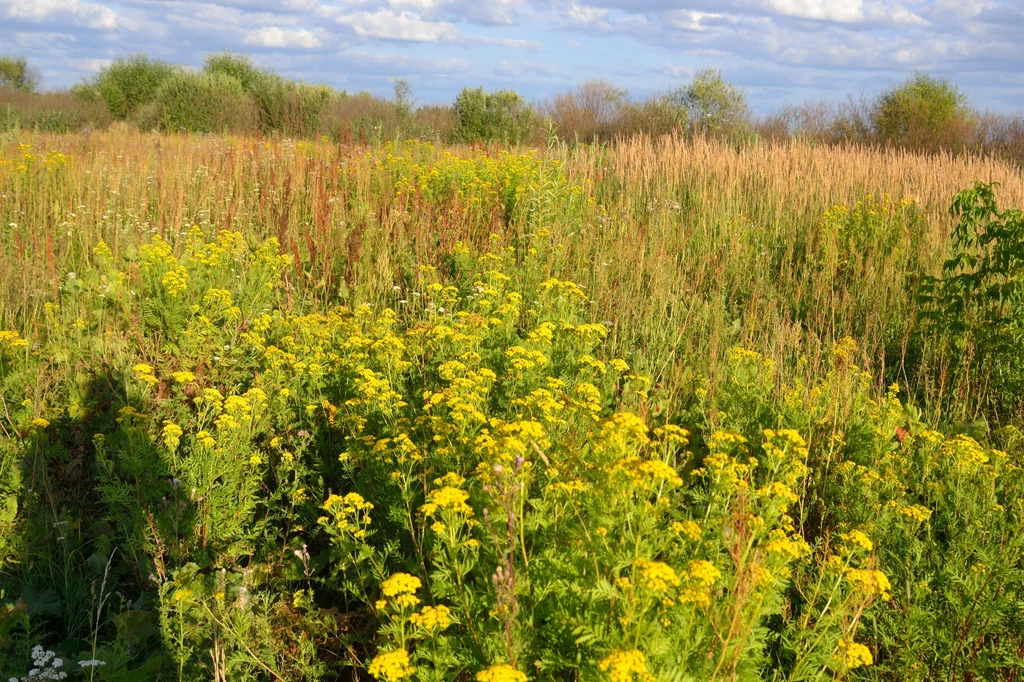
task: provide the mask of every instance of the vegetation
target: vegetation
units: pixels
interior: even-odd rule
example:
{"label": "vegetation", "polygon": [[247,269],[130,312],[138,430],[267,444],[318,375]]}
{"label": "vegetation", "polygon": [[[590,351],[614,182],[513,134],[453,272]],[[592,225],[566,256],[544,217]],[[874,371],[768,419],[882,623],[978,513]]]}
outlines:
{"label": "vegetation", "polygon": [[[1020,212],[1024,191],[1020,170],[997,160],[791,143],[740,146],[706,137],[639,138],[610,145],[484,150],[411,141],[356,145],[260,138],[144,134],[124,126],[88,136],[11,132],[0,138],[0,602],[0,672],[18,678],[214,680],[562,680],[862,680],[1012,679],[1021,672],[1024,584],[1021,369],[1011,348],[1020,330]],[[165,80],[167,97],[199,79],[245,79],[217,70]]]}
{"label": "vegetation", "polygon": [[0,57],[0,87],[10,88],[16,90],[32,92],[38,87],[40,78],[38,72],[31,68],[24,57]]}
{"label": "vegetation", "polygon": [[505,90],[494,92],[486,92],[481,88],[465,88],[458,95],[453,105],[456,125],[452,133],[453,141],[471,143],[475,141],[498,142],[509,144],[518,144],[524,141],[530,132],[533,124],[533,112],[519,95],[513,91]]}
{"label": "vegetation", "polygon": [[921,72],[877,95],[837,105],[823,102],[786,107],[762,117],[751,114],[743,90],[728,82],[716,68],[698,71],[690,82],[639,100],[607,81],[593,80],[532,106],[514,91],[485,92],[482,88],[464,88],[452,104],[413,106],[409,82],[398,78],[393,99],[336,90],[326,85],[295,82],[254,64],[248,56],[225,52],[208,55],[199,71],[151,60],[141,54],[117,60],[93,78],[65,92],[30,95],[38,86],[38,75],[22,57],[0,59],[0,130],[22,127],[49,133],[108,126],[111,120],[124,120],[142,130],[273,135],[340,141],[377,142],[414,138],[447,143],[545,144],[552,135],[572,144],[614,141],[640,135],[710,136],[744,144],[760,140],[800,139],[842,146],[858,144],[888,146],[922,152],[982,153],[1024,163],[1024,116],[975,111],[956,85]]}

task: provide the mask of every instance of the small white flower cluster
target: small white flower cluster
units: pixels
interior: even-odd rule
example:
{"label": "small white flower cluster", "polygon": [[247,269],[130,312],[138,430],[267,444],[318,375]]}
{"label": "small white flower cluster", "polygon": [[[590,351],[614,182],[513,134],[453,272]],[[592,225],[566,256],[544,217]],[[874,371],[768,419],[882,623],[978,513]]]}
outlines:
{"label": "small white flower cluster", "polygon": [[19,679],[14,677],[9,678],[9,682],[33,682],[57,680],[64,680],[68,675],[63,669],[64,661],[56,656],[55,651],[45,650],[42,646],[38,645],[32,649],[31,654],[33,665],[27,676]]}

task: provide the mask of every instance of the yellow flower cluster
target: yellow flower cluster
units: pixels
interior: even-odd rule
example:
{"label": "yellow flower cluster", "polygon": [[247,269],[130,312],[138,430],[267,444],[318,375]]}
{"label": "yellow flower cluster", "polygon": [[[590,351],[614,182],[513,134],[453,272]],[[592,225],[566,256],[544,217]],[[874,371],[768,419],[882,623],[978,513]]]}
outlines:
{"label": "yellow flower cluster", "polygon": [[172,451],[178,447],[180,439],[183,433],[181,427],[174,423],[168,420],[164,424],[162,431],[163,442],[168,449]]}
{"label": "yellow flower cluster", "polygon": [[638,559],[634,561],[634,566],[639,570],[643,584],[646,588],[657,593],[666,593],[670,587],[679,587],[680,579],[672,567],[662,562]]}
{"label": "yellow flower cluster", "polygon": [[920,505],[912,505],[908,506],[900,506],[899,513],[919,523],[922,523],[928,520],[932,516],[932,511],[929,509]]}
{"label": "yellow flower cluster", "polygon": [[10,349],[23,348],[29,346],[28,341],[20,337],[20,336],[17,332],[6,330],[0,330],[0,350],[6,350]]}
{"label": "yellow flower cluster", "polygon": [[527,682],[528,679],[526,675],[512,666],[506,663],[502,663],[493,665],[486,669],[477,673],[475,679],[479,682]]}
{"label": "yellow flower cluster", "polygon": [[416,669],[411,664],[408,652],[402,648],[377,654],[371,662],[368,668],[368,672],[375,677],[386,682],[390,682],[410,677],[415,673]]}
{"label": "yellow flower cluster", "polygon": [[450,486],[445,486],[431,492],[427,498],[428,502],[420,507],[420,511],[426,516],[431,516],[439,509],[465,514],[470,517],[473,513],[473,509],[467,503],[470,494],[462,489]]}
{"label": "yellow flower cluster", "polygon": [[721,572],[710,562],[706,560],[694,560],[689,563],[688,568],[688,573],[691,581],[705,588],[713,586],[721,577]]}
{"label": "yellow flower cluster", "polygon": [[770,554],[775,554],[783,557],[788,560],[796,560],[807,553],[811,550],[804,539],[799,537],[789,537],[784,530],[777,528],[770,531],[768,540],[764,546],[765,551]]}
{"label": "yellow flower cluster", "polygon": [[599,669],[608,673],[611,682],[652,682],[656,678],[647,670],[645,656],[640,650],[614,650],[598,662]]}
{"label": "yellow flower cluster", "polygon": [[405,573],[396,573],[384,581],[381,586],[382,593],[387,597],[392,598],[399,607],[411,607],[419,604],[419,599],[414,596],[416,591],[423,585],[419,578]]}
{"label": "yellow flower cluster", "polygon": [[944,456],[962,466],[974,466],[983,465],[989,463],[989,458],[984,449],[977,441],[966,435],[960,434],[945,442],[942,451]]}
{"label": "yellow flower cluster", "polygon": [[[374,506],[357,493],[353,492],[342,496],[331,494],[321,507],[332,516],[330,528],[340,533],[351,531],[353,536],[357,539],[361,539],[367,536],[367,528],[372,522],[369,512],[373,510]],[[318,520],[321,525],[327,526],[329,521],[326,517],[322,517]]]}
{"label": "yellow flower cluster", "polygon": [[691,520],[688,520],[683,522],[673,522],[670,527],[673,532],[680,533],[684,535],[692,541],[697,541],[701,539],[703,535],[703,529],[695,522]]}
{"label": "yellow flower cluster", "polygon": [[179,265],[165,274],[162,280],[162,283],[168,295],[172,298],[176,298],[188,289],[189,274],[184,266]]}
{"label": "yellow flower cluster", "polygon": [[884,602],[891,598],[891,584],[888,578],[882,571],[874,569],[867,569],[847,568],[845,574],[847,580],[860,592],[870,596],[879,596]]}
{"label": "yellow flower cluster", "polygon": [[451,613],[449,607],[442,605],[435,606],[425,606],[420,612],[414,613],[410,616],[410,622],[427,630],[445,630],[451,623]]}
{"label": "yellow flower cluster", "polygon": [[850,548],[863,550],[869,552],[873,551],[874,544],[866,534],[859,530],[855,530],[841,534],[840,537]]}
{"label": "yellow flower cluster", "polygon": [[844,669],[853,669],[864,666],[869,666],[873,664],[873,657],[869,649],[862,644],[843,639],[838,642],[836,651],[834,655]]}
{"label": "yellow flower cluster", "polygon": [[635,456],[630,456],[617,460],[609,469],[609,473],[613,475],[622,475],[635,487],[648,487],[656,486],[664,482],[674,486],[682,485],[682,479],[674,468],[659,460],[643,460]]}

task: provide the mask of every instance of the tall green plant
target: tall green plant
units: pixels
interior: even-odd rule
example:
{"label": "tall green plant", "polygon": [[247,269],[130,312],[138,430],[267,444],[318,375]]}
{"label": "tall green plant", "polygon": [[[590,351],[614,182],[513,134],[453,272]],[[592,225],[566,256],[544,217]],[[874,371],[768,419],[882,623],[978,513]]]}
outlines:
{"label": "tall green plant", "polygon": [[1024,212],[1016,208],[999,211],[994,195],[995,184],[978,182],[973,187],[956,194],[949,212],[958,221],[952,233],[954,255],[943,264],[941,277],[925,277],[922,282],[921,299],[926,327],[939,339],[953,369],[954,387],[958,392],[977,387],[976,395],[989,397],[975,407],[1021,412],[1024,383],[1024,360],[1020,352],[1020,343],[1024,335]]}

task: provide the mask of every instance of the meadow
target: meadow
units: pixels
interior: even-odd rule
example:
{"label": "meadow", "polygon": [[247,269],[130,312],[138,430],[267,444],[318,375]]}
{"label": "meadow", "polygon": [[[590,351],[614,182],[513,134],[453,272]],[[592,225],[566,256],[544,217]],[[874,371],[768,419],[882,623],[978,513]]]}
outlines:
{"label": "meadow", "polygon": [[612,680],[1015,680],[1024,667],[1024,403],[1024,365],[1017,351],[1024,324],[1024,216],[1024,178],[1018,165],[987,156],[771,139],[742,140],[675,134],[570,146],[554,137],[532,146],[149,133],[116,123],[105,130],[60,134],[13,130],[0,137],[0,670],[18,679],[169,680]]}

